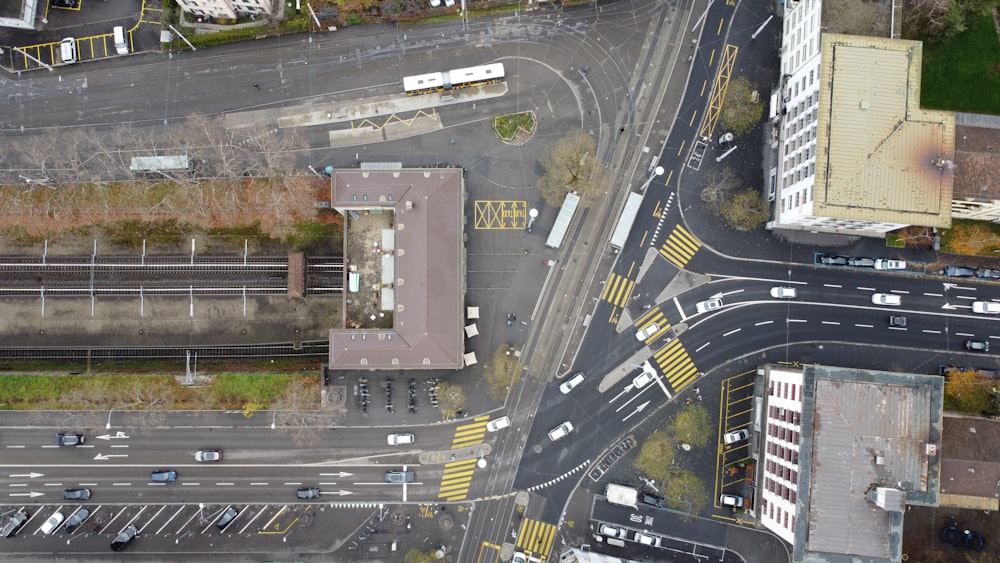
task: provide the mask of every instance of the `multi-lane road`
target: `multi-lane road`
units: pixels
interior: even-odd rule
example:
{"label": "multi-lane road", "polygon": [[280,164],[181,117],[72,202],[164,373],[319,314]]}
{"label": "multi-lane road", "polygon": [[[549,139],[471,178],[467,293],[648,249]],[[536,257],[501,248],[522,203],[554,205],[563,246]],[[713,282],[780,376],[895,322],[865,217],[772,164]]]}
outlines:
{"label": "multi-lane road", "polygon": [[[55,510],[69,516],[84,504],[93,510],[87,527],[67,538],[74,553],[107,550],[108,534],[135,523],[149,552],[184,553],[186,543],[217,542],[215,549],[243,552],[240,535],[273,533],[300,552],[350,549],[349,538],[369,537],[364,528],[317,533],[304,530],[311,506],[371,512],[392,505],[421,506],[421,514],[460,516],[436,506],[453,495],[476,501],[471,515],[456,530],[462,539],[450,548],[456,561],[498,561],[519,548],[549,560],[563,542],[587,541],[587,519],[661,534],[666,553],[729,557],[726,531],[719,524],[682,526],[666,511],[646,507],[633,511],[585,501],[604,484],[590,479],[591,469],[626,438],[650,429],[696,388],[720,388],[740,362],[824,357],[824,347],[853,350],[864,365],[927,372],[964,355],[964,340],[1000,340],[995,318],[971,313],[972,301],[1000,299],[1000,285],[921,273],[824,266],[806,261],[734,259],[698,240],[700,225],[686,223],[678,198],[701,174],[706,117],[719,68],[732,64],[740,51],[729,31],[737,11],[732,4],[619,2],[561,14],[519,15],[475,23],[468,32],[428,27],[374,37],[363,34],[267,43],[273,48],[222,47],[209,54],[129,63],[122,67],[5,82],[6,133],[39,127],[131,122],[142,125],[179,120],[192,111],[214,114],[398,94],[401,77],[448,52],[456,59],[502,58],[510,68],[511,96],[457,107],[448,115],[457,131],[467,131],[485,116],[533,106],[551,131],[582,125],[599,139],[602,161],[615,171],[614,188],[643,182],[645,168],[662,137],[658,162],[667,172],[651,183],[629,240],[611,265],[584,235],[572,257],[587,252],[602,269],[589,290],[599,295],[586,309],[590,325],[569,370],[546,345],[535,347],[506,407],[513,426],[492,434],[483,429],[488,418],[416,427],[417,443],[391,448],[384,437],[396,428],[362,425],[326,430],[317,444],[302,447],[258,420],[220,424],[170,418],[156,428],[117,427],[89,432],[84,446],[55,447],[51,436],[62,429],[50,422],[13,415],[2,416],[3,461],[0,482],[5,508],[33,506],[19,549],[26,553],[54,550],[38,530]],[[405,147],[406,159],[476,162],[482,183],[533,183],[533,173],[514,181],[490,170],[500,158],[476,142],[453,144],[447,136]],[[582,266],[578,274],[560,273],[546,296],[569,309],[577,303],[572,290],[589,280]],[[314,146],[302,162],[354,162],[329,147],[329,131],[319,127],[305,133]],[[564,318],[538,318],[524,345],[562,341]],[[585,381],[569,394],[561,393],[554,375],[584,371]],[[202,448],[223,448],[222,463],[196,463],[193,453]],[[62,501],[63,489],[92,488],[93,498],[85,503]],[[240,512],[218,538],[213,521],[230,505]],[[369,157],[399,156],[400,142],[365,148]],[[412,483],[386,483],[387,470],[414,470]],[[647,360],[657,376],[639,388],[632,379]],[[898,294],[902,305],[889,307],[872,304],[873,293]],[[151,469],[176,469],[177,482],[151,482]],[[294,497],[298,487],[320,487],[321,499],[305,502]],[[796,298],[777,301],[769,293],[773,287],[795,287]],[[574,430],[555,443],[548,431],[567,420]],[[697,303],[721,298],[722,308],[699,314]],[[640,342],[634,333],[654,322],[659,326],[652,337]],[[889,314],[906,315],[906,327],[889,327]],[[476,432],[476,439],[458,447],[463,432]],[[464,52],[474,37],[479,54]],[[696,542],[668,537],[700,534]],[[250,90],[250,74],[263,88]],[[286,554],[276,544],[263,549]]]}

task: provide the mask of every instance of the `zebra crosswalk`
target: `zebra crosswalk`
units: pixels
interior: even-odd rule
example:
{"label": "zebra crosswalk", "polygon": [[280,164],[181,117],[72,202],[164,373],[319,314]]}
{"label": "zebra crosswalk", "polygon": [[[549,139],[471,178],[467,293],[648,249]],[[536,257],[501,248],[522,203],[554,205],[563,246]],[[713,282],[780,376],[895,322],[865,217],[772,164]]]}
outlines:
{"label": "zebra crosswalk", "polygon": [[524,518],[518,531],[517,540],[517,548],[531,555],[532,560],[548,561],[548,557],[553,545],[555,533],[557,529],[555,525],[529,518]]}
{"label": "zebra crosswalk", "polygon": [[[445,464],[438,497],[447,501],[458,501],[466,499],[478,458],[472,458],[453,461]],[[486,432],[486,424],[489,420],[489,416],[475,417],[471,423],[457,426],[451,449],[474,446],[481,444]]]}
{"label": "zebra crosswalk", "polygon": [[601,299],[621,308],[625,307],[635,285],[635,281],[621,275],[615,273],[611,273],[605,285],[601,295]]}
{"label": "zebra crosswalk", "polygon": [[701,242],[681,225],[676,225],[658,251],[660,255],[665,258],[679,268],[684,268],[687,264],[701,247]]}
{"label": "zebra crosswalk", "polygon": [[664,378],[671,388],[674,396],[698,378],[699,372],[679,339],[673,339],[662,348],[654,353],[653,359],[659,367]]}

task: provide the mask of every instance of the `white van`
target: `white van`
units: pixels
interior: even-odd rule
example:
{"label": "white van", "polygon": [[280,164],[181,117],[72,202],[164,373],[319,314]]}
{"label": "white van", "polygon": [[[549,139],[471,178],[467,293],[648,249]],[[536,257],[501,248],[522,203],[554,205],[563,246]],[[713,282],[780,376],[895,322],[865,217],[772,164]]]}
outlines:
{"label": "white van", "polygon": [[66,64],[72,64],[77,62],[76,47],[76,43],[74,38],[70,37],[62,40],[60,44],[60,57],[62,62]]}
{"label": "white van", "polygon": [[415,443],[415,438],[413,434],[407,433],[399,433],[397,434],[389,434],[387,437],[387,441],[388,445],[407,445]]}
{"label": "white van", "polygon": [[113,39],[115,48],[118,55],[125,55],[129,53],[128,47],[125,36],[124,28],[121,26],[115,26],[113,29]]}

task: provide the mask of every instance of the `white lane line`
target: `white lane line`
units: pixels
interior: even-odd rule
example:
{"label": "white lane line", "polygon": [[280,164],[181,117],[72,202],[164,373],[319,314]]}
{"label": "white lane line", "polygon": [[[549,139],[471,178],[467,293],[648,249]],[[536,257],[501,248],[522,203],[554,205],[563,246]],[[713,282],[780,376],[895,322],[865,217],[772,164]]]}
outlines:
{"label": "white lane line", "polygon": [[908,329],[901,327],[887,327],[891,330],[907,331],[906,330]]}
{"label": "white lane line", "polygon": [[268,483],[266,482],[251,482],[250,485],[253,486],[268,486]]}
{"label": "white lane line", "polygon": [[699,347],[694,351],[699,352],[710,344],[710,341],[705,343],[701,346]]}
{"label": "white lane line", "polygon": [[908,294],[911,292],[904,290],[890,290],[890,293],[899,294]]}
{"label": "white lane line", "polygon": [[763,321],[756,323],[755,322],[755,326],[762,326],[764,325],[771,324],[774,322],[771,320],[767,320],[769,321]]}
{"label": "white lane line", "polygon": [[867,328],[874,328],[874,325],[867,324],[863,324],[855,323],[854,327]]}
{"label": "white lane line", "polygon": [[320,482],[317,484],[321,485],[325,485],[334,486],[338,484],[335,482]]}
{"label": "white lane line", "polygon": [[804,319],[787,319],[786,322],[789,323],[805,323],[809,321],[805,319]]}
{"label": "white lane line", "polygon": [[742,330],[741,328],[737,328],[737,329],[732,330],[723,334],[724,337],[727,336],[740,332]]}
{"label": "white lane line", "polygon": [[855,289],[862,291],[875,291],[875,288],[871,287],[865,287],[859,286]]}
{"label": "white lane line", "polygon": [[[185,482],[181,484],[183,485],[181,486],[200,486],[200,482]],[[158,485],[165,485],[162,483]]]}
{"label": "white lane line", "polygon": [[[23,449],[27,446],[21,445],[7,445],[6,448],[13,449]],[[54,445],[52,446],[42,446],[43,448],[50,447],[55,447]]]}
{"label": "white lane line", "polygon": [[677,297],[676,296],[673,300],[673,301],[678,312],[681,317],[681,322],[686,321],[687,317],[682,308]]}
{"label": "white lane line", "polygon": [[217,481],[216,486],[233,486],[234,484],[234,482],[218,482]]}
{"label": "white lane line", "polygon": [[840,322],[830,321],[821,321],[822,324],[839,326],[841,324]]}
{"label": "white lane line", "polygon": [[930,293],[926,292],[922,294],[925,296],[936,297],[943,297],[943,294],[937,293]]}
{"label": "white lane line", "polygon": [[129,448],[130,446],[126,444],[122,444],[120,445],[112,445],[109,447],[114,448]]}
{"label": "white lane line", "polygon": [[177,510],[155,533],[158,534],[162,533],[165,528],[171,523],[186,507],[182,505]]}
{"label": "white lane line", "polygon": [[954,296],[954,297],[958,299],[974,300],[978,299],[974,296],[958,295]]}
{"label": "white lane line", "polygon": [[62,483],[44,483],[43,486],[54,486],[59,487],[63,486]]}
{"label": "white lane line", "polygon": [[929,334],[941,334],[941,331],[935,330],[929,330],[925,329],[921,331],[921,332]]}
{"label": "white lane line", "polygon": [[132,486],[132,483],[129,482],[125,483],[118,483],[116,482],[111,484],[114,486]]}
{"label": "white lane line", "polygon": [[970,337],[974,337],[975,335],[971,333],[964,333],[956,332],[955,335],[957,336]]}
{"label": "white lane line", "polygon": [[824,284],[824,287],[833,288],[841,288],[844,286],[837,284]]}
{"label": "white lane line", "polygon": [[284,485],[287,486],[302,486],[302,483],[300,482],[285,482]]}

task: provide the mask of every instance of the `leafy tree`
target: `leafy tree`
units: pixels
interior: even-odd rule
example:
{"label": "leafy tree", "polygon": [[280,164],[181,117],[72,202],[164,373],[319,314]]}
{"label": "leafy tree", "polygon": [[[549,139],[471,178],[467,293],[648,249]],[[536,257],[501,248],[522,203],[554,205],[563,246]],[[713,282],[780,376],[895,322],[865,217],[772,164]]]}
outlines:
{"label": "leafy tree", "polygon": [[991,381],[973,369],[964,371],[954,370],[947,372],[945,386],[945,409],[956,410],[968,413],[978,414],[987,410],[990,406],[992,388]]}
{"label": "leafy tree", "polygon": [[434,552],[423,552],[415,548],[410,548],[403,557],[403,563],[438,563],[436,558]]}
{"label": "leafy tree", "polygon": [[928,41],[945,41],[955,37],[966,30],[971,19],[986,13],[1000,4],[997,0],[906,0],[903,11],[903,37]]}
{"label": "leafy tree", "polygon": [[768,219],[769,211],[767,204],[760,193],[752,188],[741,191],[720,206],[719,213],[730,227],[740,231],[750,231],[762,225]]}
{"label": "leafy tree", "polygon": [[664,483],[669,480],[675,451],[674,441],[669,432],[657,431],[650,435],[643,443],[635,463],[636,468],[648,478],[658,483]]}
{"label": "leafy tree", "polygon": [[738,137],[745,135],[753,130],[756,125],[762,120],[764,104],[758,97],[756,102],[753,95],[757,87],[747,77],[740,77],[729,83],[722,108],[721,121],[723,127]]}
{"label": "leafy tree", "polygon": [[576,129],[571,131],[564,137],[546,146],[539,164],[545,169],[545,174],[539,179],[537,184],[542,196],[549,205],[555,207],[561,206],[567,193],[576,192],[581,198],[581,206],[585,206],[600,193],[604,184],[605,170],[596,157],[597,146],[595,138],[581,130]]}
{"label": "leafy tree", "polygon": [[695,472],[684,469],[675,469],[668,480],[664,482],[661,491],[669,507],[692,514],[698,514],[709,501],[708,493],[703,482]]}
{"label": "leafy tree", "polygon": [[1000,237],[992,229],[990,224],[980,221],[963,221],[954,223],[947,235],[947,245],[950,251],[962,254],[976,255],[1000,246]]}
{"label": "leafy tree", "polygon": [[712,426],[710,423],[708,411],[699,404],[693,404],[685,408],[677,414],[670,426],[677,442],[686,443],[694,447],[702,447],[708,443],[711,433]]}

